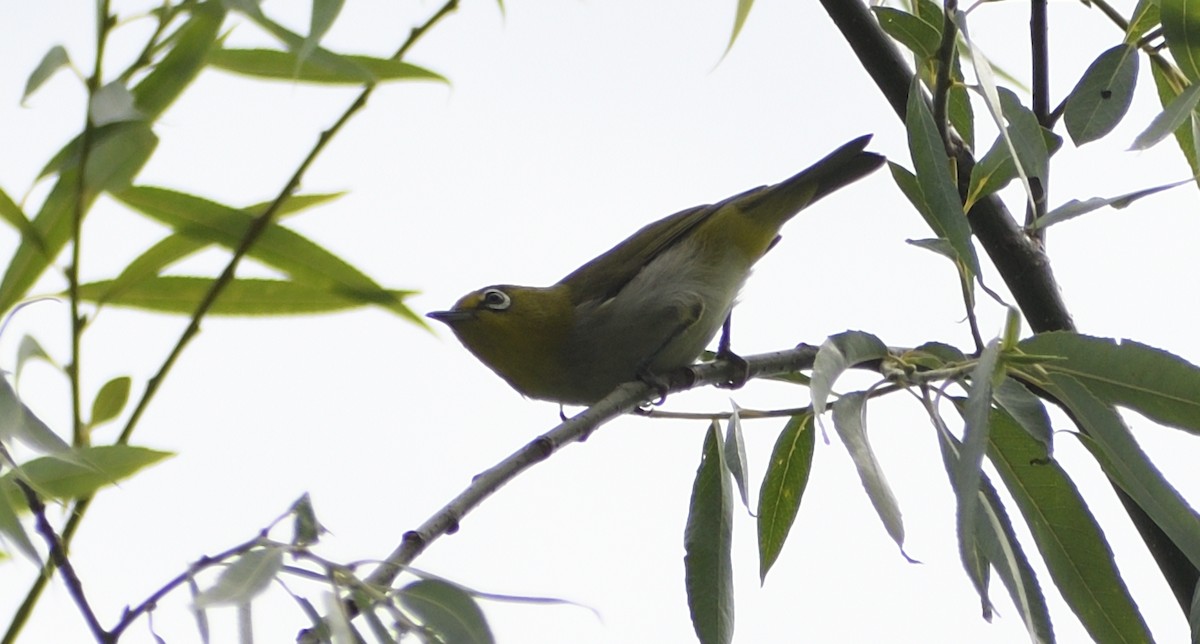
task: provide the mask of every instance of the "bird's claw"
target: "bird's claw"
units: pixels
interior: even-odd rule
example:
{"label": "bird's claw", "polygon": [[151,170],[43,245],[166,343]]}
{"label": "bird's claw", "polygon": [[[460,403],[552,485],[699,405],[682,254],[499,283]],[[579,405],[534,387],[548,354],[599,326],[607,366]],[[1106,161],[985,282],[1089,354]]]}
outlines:
{"label": "bird's claw", "polygon": [[728,380],[722,383],[718,383],[718,387],[733,389],[738,389],[744,386],[749,379],[749,364],[745,359],[729,350],[724,350],[717,353],[715,360],[729,362],[733,373]]}

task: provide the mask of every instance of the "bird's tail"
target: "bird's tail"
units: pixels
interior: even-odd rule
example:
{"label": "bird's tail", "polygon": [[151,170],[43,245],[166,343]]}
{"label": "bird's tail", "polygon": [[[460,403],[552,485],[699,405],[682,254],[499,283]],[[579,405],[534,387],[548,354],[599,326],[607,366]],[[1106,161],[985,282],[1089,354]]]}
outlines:
{"label": "bird's tail", "polygon": [[739,204],[744,210],[763,213],[768,218],[778,217],[776,224],[780,225],[801,210],[822,198],[878,169],[886,160],[882,155],[865,151],[872,135],[863,135],[843,145],[809,167],[790,178],[754,193],[748,203]]}

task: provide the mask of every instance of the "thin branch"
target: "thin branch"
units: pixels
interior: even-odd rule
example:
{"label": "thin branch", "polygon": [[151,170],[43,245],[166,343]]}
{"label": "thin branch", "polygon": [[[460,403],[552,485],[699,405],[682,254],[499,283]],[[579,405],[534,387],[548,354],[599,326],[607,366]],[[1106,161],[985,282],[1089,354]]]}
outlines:
{"label": "thin branch", "polygon": [[949,151],[951,143],[948,115],[949,92],[953,84],[953,62],[957,44],[958,34],[957,23],[954,18],[957,11],[957,0],[945,0],[942,37],[937,54],[936,75],[933,96],[933,117],[944,145]]}
{"label": "thin branch", "polygon": [[[1047,0],[1032,0],[1031,7],[1030,29],[1032,66],[1032,107],[1038,123],[1047,128],[1052,127],[1049,105],[1049,64]],[[1042,176],[1040,180],[1040,189],[1034,191],[1032,208],[1027,211],[1025,226],[1029,227],[1032,222],[1044,216],[1046,212],[1049,186],[1049,176]],[[1029,233],[1040,243],[1044,243],[1045,229],[1041,228]]]}
{"label": "thin branch", "polygon": [[58,569],[68,593],[79,609],[97,642],[110,642],[109,634],[102,627],[84,592],[81,582],[66,553],[65,545],[50,523],[46,515],[46,507],[33,489],[19,477],[15,477],[13,480],[22,493],[35,519],[36,529],[48,546],[50,558]]}

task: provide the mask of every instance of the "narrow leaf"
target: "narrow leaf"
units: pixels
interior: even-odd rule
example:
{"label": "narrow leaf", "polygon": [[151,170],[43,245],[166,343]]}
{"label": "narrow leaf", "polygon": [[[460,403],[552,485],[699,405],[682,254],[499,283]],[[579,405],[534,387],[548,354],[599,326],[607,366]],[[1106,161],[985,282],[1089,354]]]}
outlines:
{"label": "narrow leaf", "polygon": [[777,439],[760,489],[757,524],[760,566],[760,581],[765,581],[765,576],[777,559],[798,513],[799,507],[810,474],[815,444],[815,434],[813,416],[807,412],[791,418]]}
{"label": "narrow leaf", "polygon": [[814,360],[810,393],[812,402],[813,413],[818,416],[824,412],[834,383],[840,375],[850,368],[871,360],[878,360],[887,356],[888,351],[886,345],[874,335],[860,331],[848,331],[828,337],[822,344]]}
{"label": "narrow leaf", "polygon": [[754,0],[737,0],[735,19],[729,42],[726,48],[726,54],[731,50],[745,23],[752,8]]}
{"label": "narrow leaf", "polygon": [[124,376],[114,378],[103,385],[93,402],[90,425],[96,426],[111,420],[119,415],[128,400],[131,386],[131,378]]}
{"label": "narrow leaf", "polygon": [[1059,373],[1051,373],[1050,380],[1052,391],[1071,411],[1087,430],[1086,445],[1099,451],[1098,461],[1110,476],[1151,518],[1187,557],[1193,566],[1200,566],[1200,517],[1162,475],[1142,450],[1116,412],[1073,377]]}
{"label": "narrow leaf", "polygon": [[[964,437],[955,457],[956,467],[953,483],[957,501],[957,525],[959,533],[960,553],[968,572],[986,568],[986,563],[977,560],[977,550],[973,545],[977,538],[976,534],[980,499],[980,482],[982,478],[982,460],[987,446],[990,427],[988,422],[993,390],[993,381],[1004,369],[999,361],[1000,345],[997,339],[987,344],[970,376],[971,384],[964,415]],[[987,602],[986,586],[981,586],[980,579],[972,575],[982,599]]]}
{"label": "narrow leaf", "polygon": [[922,60],[933,58],[939,49],[941,38],[941,23],[928,20],[900,9],[883,6],[872,6],[871,9],[884,32],[918,56]]}
{"label": "narrow leaf", "polygon": [[414,615],[423,626],[439,636],[443,642],[458,644],[491,644],[495,639],[480,607],[472,596],[456,585],[439,580],[423,579],[407,585],[397,591],[397,597],[407,610]]}
{"label": "narrow leaf", "polygon": [[1146,129],[1136,137],[1130,147],[1130,151],[1138,151],[1150,148],[1168,136],[1180,129],[1192,114],[1200,100],[1200,83],[1193,83],[1188,86],[1165,106],[1163,111],[1154,118]]}
{"label": "narrow leaf", "polygon": [[298,53],[298,61],[304,61],[317,47],[335,21],[344,5],[344,0],[313,0],[312,6],[309,32],[305,38],[303,44]]}
{"label": "narrow leaf", "polygon": [[[41,564],[41,558],[19,519],[9,494],[0,494],[0,537],[4,538],[5,542],[14,547],[33,562]],[[14,485],[13,490],[17,491]]]}
{"label": "narrow leaf", "polygon": [[15,440],[38,453],[62,455],[71,452],[71,446],[48,427],[21,401],[5,375],[0,374],[0,443],[9,444]]}
{"label": "narrow leaf", "polygon": [[1005,410],[993,409],[988,455],[1025,520],[1056,587],[1095,642],[1151,642],[1150,633],[1123,581],[1103,532],[1074,484],[1060,465],[1050,458],[1045,445],[1036,440]]}
{"label": "narrow leaf", "polygon": [[52,76],[59,70],[70,65],[69,55],[64,47],[60,45],[55,45],[48,50],[28,79],[21,100],[22,105],[34,93]]}
{"label": "narrow leaf", "polygon": [[1079,146],[1107,135],[1120,121],[1128,111],[1138,73],[1138,52],[1134,45],[1122,44],[1106,50],[1090,65],[1068,97],[1063,118],[1068,132],[1075,144]]}
{"label": "narrow leaf", "polygon": [[326,84],[339,84],[360,85],[366,83],[411,80],[422,80],[449,83],[445,77],[433,71],[401,61],[352,55],[339,55],[319,49],[311,56],[301,61],[297,52],[261,49],[221,49],[210,52],[209,62],[212,67],[233,73],[265,79]]}
{"label": "narrow leaf", "polygon": [[1033,229],[1044,228],[1065,221],[1107,206],[1111,206],[1115,209],[1123,209],[1139,199],[1186,184],[1192,183],[1195,179],[1189,178],[1183,180],[1140,190],[1109,198],[1092,197],[1084,201],[1072,199],[1031,223]]}
{"label": "narrow leaf", "polygon": [[955,250],[958,259],[975,275],[979,275],[979,263],[970,239],[971,232],[960,200],[955,182],[951,175],[949,161],[943,144],[919,84],[915,80],[910,89],[906,121],[910,151],[914,164],[916,178],[928,210],[922,213],[927,223],[938,237],[946,239]]}
{"label": "narrow leaf", "polygon": [[1132,13],[1124,40],[1129,44],[1135,44],[1152,29],[1162,23],[1161,22],[1158,0],[1138,0],[1138,4]]}
{"label": "narrow leaf", "polygon": [[[989,595],[990,565],[983,543],[987,526],[983,525],[978,513],[973,513],[970,518],[971,524],[964,526],[961,513],[958,518],[959,528],[957,532],[961,562],[981,601],[982,617],[990,622],[993,611],[993,607]],[[934,423],[939,426],[938,437],[944,466],[952,484],[956,496],[961,496],[962,490],[958,483],[959,473],[963,470],[960,456],[961,444],[947,429],[941,419],[937,418]],[[974,504],[981,504],[983,495],[979,488],[970,493],[975,499]],[[963,500],[959,497],[958,506],[963,506]]]}
{"label": "narrow leaf", "polygon": [[156,120],[182,93],[204,66],[209,52],[216,40],[226,13],[221,2],[204,2],[190,5],[190,17],[175,33],[170,40],[172,44],[169,50],[147,75],[132,90],[137,110],[151,121]]}
{"label": "narrow leaf", "polygon": [[892,492],[881,467],[870,446],[865,427],[865,392],[855,392],[843,396],[833,404],[832,417],[836,432],[845,445],[855,465],[864,489],[889,535],[904,553],[904,528],[899,506]]}
{"label": "narrow leaf", "polygon": [[1036,335],[1020,343],[1021,350],[1028,354],[1060,357],[1040,364],[1040,368],[1049,373],[1067,375],[1080,383],[1104,402],[1129,408],[1157,422],[1200,434],[1200,368],[1173,354],[1130,340],[1119,341],[1068,332],[1053,332]]}
{"label": "narrow leaf", "polygon": [[89,117],[96,126],[101,126],[124,121],[136,121],[145,118],[135,106],[135,98],[122,81],[116,80],[103,86],[92,96],[89,107]]}
{"label": "narrow leaf", "polygon": [[747,485],[747,460],[742,429],[740,421],[740,409],[734,403],[734,410],[727,425],[724,446],[724,459],[729,472],[737,486],[740,498],[745,508],[750,509]]}
{"label": "narrow leaf", "polygon": [[[172,455],[166,452],[126,445],[107,445],[73,449],[70,461],[54,456],[41,457],[22,464],[22,477],[41,493],[54,500],[65,501],[88,496]],[[11,480],[12,472],[7,472],[0,480],[5,492],[9,494],[15,507],[25,508],[24,500]]]}
{"label": "narrow leaf", "polygon": [[1191,0],[1159,0],[1160,18],[1165,39],[1176,65],[1193,84],[1200,80],[1200,5]]}
{"label": "narrow leaf", "polygon": [[1041,399],[1031,393],[1019,382],[1012,378],[1005,378],[993,391],[994,400],[1026,433],[1049,451],[1052,444],[1053,430],[1048,414]]}
{"label": "narrow leaf", "polygon": [[279,547],[264,547],[244,553],[222,571],[214,586],[203,591],[196,597],[195,604],[199,609],[222,605],[237,605],[246,604],[264,591],[282,569],[284,549]]}
{"label": "narrow leaf", "polygon": [[734,616],[734,601],[731,553],[733,498],[727,470],[724,460],[719,429],[711,425],[706,433],[702,458],[693,487],[684,538],[685,555],[684,560],[688,602],[693,628],[702,644],[727,644],[732,641]]}

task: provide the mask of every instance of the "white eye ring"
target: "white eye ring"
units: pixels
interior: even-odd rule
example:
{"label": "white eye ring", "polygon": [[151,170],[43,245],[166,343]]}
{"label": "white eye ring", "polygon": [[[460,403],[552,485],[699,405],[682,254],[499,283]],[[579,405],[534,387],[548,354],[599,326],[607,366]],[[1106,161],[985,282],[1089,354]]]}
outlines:
{"label": "white eye ring", "polygon": [[481,300],[481,304],[485,307],[492,310],[500,311],[508,309],[511,304],[511,300],[510,296],[500,289],[492,288],[484,291]]}

